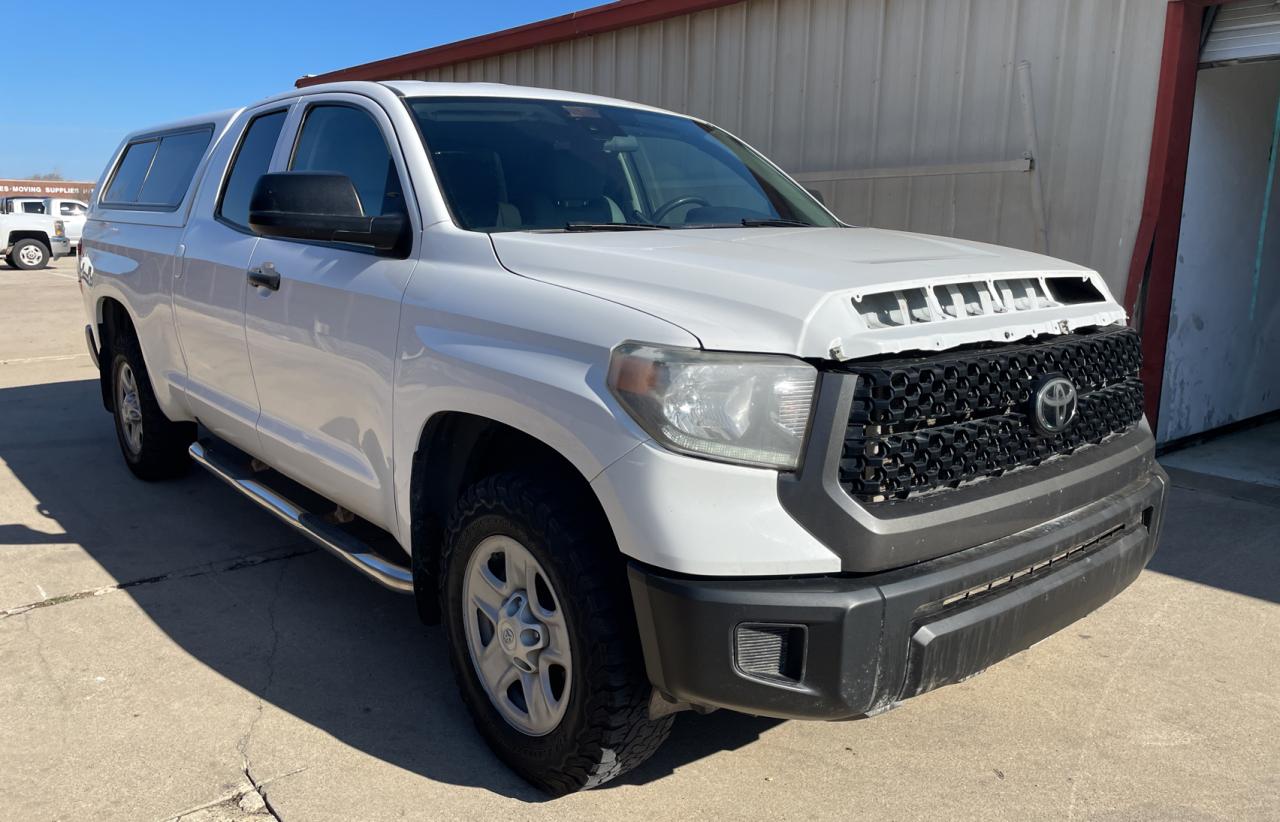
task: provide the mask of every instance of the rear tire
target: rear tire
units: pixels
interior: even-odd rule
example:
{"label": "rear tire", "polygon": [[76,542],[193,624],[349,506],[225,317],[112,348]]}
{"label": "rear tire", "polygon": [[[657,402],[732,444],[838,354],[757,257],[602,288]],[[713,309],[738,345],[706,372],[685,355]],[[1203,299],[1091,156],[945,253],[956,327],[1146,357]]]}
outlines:
{"label": "rear tire", "polygon": [[190,468],[188,449],[196,436],[196,425],[190,422],[173,422],[164,415],[156,401],[137,341],[131,333],[118,335],[111,348],[113,355],[109,366],[113,416],[119,444],[127,465],[134,475],[146,481],[156,481],[180,476]]}
{"label": "rear tire", "polygon": [[[506,473],[482,481],[464,492],[446,530],[440,579],[442,615],[456,681],[477,728],[498,757],[534,785],[555,796],[594,787],[619,776],[648,759],[668,736],[673,717],[650,720],[647,709],[651,687],[645,672],[625,571],[608,529],[567,483],[521,473]],[[557,698],[554,689],[538,711],[541,723],[530,708],[525,722],[518,714],[531,670],[547,669],[536,656],[526,656],[512,643],[515,655],[507,658],[516,674],[500,697],[481,678],[507,681],[482,672],[476,654],[487,621],[490,649],[505,654],[502,630],[475,607],[475,568],[488,568],[503,590],[492,588],[502,603],[502,625],[522,637],[521,626],[530,626],[531,645],[548,636],[540,653],[563,662]],[[520,556],[521,567],[532,568],[527,586],[516,582],[504,552]]]}
{"label": "rear tire", "polygon": [[29,239],[23,239],[14,244],[7,259],[11,265],[21,270],[34,270],[46,267],[51,257],[51,253],[48,247],[37,240]]}

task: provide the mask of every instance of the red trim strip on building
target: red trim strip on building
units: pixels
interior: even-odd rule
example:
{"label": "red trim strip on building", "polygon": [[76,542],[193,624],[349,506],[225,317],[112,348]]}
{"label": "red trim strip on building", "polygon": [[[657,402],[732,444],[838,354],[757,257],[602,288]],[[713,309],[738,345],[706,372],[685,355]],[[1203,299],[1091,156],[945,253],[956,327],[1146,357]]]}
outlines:
{"label": "red trim strip on building", "polygon": [[329,82],[356,80],[383,80],[467,61],[496,56],[533,47],[644,24],[682,15],[733,4],[743,0],[620,0],[553,18],[424,50],[298,79],[295,86],[302,87]]}
{"label": "red trim strip on building", "polygon": [[1204,12],[1207,6],[1220,5],[1227,0],[1172,0],[1168,5],[1145,197],[1126,288],[1125,305],[1131,315],[1140,318],[1143,354],[1142,376],[1146,392],[1146,413],[1153,428],[1157,427],[1160,404],[1189,151]]}

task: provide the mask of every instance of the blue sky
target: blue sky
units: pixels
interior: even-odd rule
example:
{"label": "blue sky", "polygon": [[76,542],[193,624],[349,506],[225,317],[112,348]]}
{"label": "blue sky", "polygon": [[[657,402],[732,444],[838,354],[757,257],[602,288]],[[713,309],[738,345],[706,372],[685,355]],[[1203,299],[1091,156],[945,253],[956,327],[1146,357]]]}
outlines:
{"label": "blue sky", "polygon": [[41,24],[30,51],[13,48],[15,37],[7,37],[4,84],[11,102],[0,115],[0,179],[55,171],[72,180],[96,180],[117,142],[129,130],[203,112],[237,107],[292,87],[296,78],[470,37],[596,5],[604,0],[474,0],[470,2],[365,0],[353,4],[298,0],[136,1],[112,2],[70,0],[57,4],[41,4]]}

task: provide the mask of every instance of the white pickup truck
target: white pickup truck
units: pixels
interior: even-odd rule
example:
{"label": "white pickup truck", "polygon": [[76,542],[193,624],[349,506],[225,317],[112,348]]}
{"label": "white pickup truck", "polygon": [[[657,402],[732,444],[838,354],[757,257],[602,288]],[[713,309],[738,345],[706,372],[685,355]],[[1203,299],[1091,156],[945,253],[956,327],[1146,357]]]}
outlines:
{"label": "white pickup truck", "polygon": [[1098,273],[1059,260],[990,245],[845,225],[770,161],[711,123],[619,100],[506,85],[391,82],[322,85],[289,92],[248,107],[135,132],[120,144],[91,201],[80,266],[89,343],[126,463],[146,481],[176,476],[194,461],[376,582],[415,596],[423,619],[443,623],[460,692],[485,740],[520,774],[552,794],[598,785],[645,760],[665,738],[676,710],[721,708],[785,718],[837,719],[873,715],[919,693],[965,679],[1078,619],[1122,591],[1148,562],[1157,544],[1165,485],[1143,412],[1138,339]]}
{"label": "white pickup truck", "polygon": [[24,270],[42,269],[52,260],[71,253],[71,246],[63,221],[42,213],[31,213],[12,208],[12,203],[7,199],[0,202],[0,255],[9,266]]}
{"label": "white pickup truck", "polygon": [[4,199],[8,209],[0,205],[0,210],[33,214],[42,214],[56,217],[63,222],[66,235],[73,250],[78,247],[83,231],[83,227],[86,220],[87,204],[80,200],[52,197],[12,197]]}

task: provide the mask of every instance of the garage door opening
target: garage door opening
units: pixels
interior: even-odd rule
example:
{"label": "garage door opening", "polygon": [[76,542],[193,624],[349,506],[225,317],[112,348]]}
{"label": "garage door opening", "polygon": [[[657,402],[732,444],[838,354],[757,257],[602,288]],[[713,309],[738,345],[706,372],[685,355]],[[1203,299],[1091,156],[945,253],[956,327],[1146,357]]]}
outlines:
{"label": "garage door opening", "polygon": [[1280,1],[1244,0],[1209,9],[1196,80],[1185,188],[1169,318],[1156,438],[1167,447],[1268,422],[1264,428],[1230,434],[1230,441],[1211,450],[1231,455],[1229,462],[1257,462],[1250,473],[1269,473],[1280,480],[1280,421],[1280,363],[1280,173],[1276,170],[1280,145]]}

